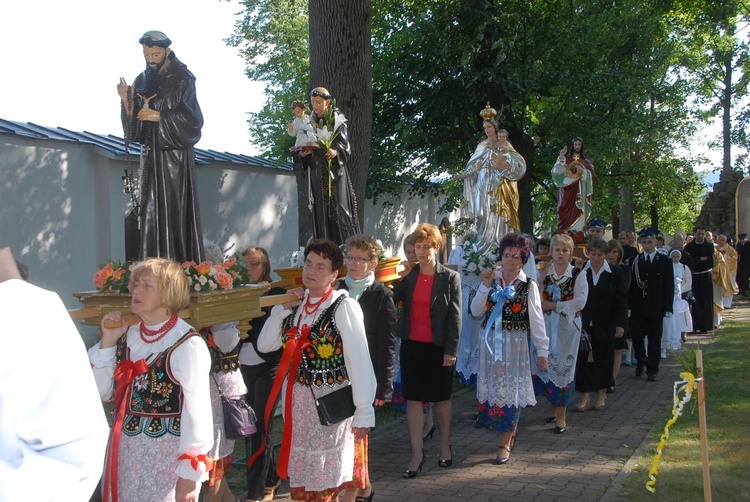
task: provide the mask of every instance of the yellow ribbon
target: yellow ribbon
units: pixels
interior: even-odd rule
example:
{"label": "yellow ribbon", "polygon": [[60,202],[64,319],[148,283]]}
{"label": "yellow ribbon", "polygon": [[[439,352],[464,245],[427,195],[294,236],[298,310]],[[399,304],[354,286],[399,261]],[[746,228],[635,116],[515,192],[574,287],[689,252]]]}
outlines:
{"label": "yellow ribbon", "polygon": [[[672,419],[668,420],[664,428],[664,433],[661,435],[659,444],[657,446],[657,451],[648,474],[650,480],[646,484],[646,489],[655,494],[656,475],[658,474],[658,465],[662,456],[662,451],[666,444],[670,434],[669,429],[677,420],[682,414],[684,406],[691,400],[692,394],[696,388],[695,377],[692,373],[687,372],[683,372],[679,374],[683,380],[674,383]],[[678,394],[684,390],[685,394],[680,401]]]}

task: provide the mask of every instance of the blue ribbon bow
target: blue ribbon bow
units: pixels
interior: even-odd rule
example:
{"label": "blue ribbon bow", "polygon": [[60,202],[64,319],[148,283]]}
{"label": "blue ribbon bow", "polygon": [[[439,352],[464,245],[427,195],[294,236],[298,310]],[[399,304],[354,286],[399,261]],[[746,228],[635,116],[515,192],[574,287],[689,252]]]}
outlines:
{"label": "blue ribbon bow", "polygon": [[[551,311],[550,314],[550,334],[549,332],[550,344],[549,351],[550,355],[556,354],[556,345],[559,326],[560,314],[555,311]],[[551,301],[556,303],[561,301],[561,287],[557,284],[549,284],[546,289],[548,294],[551,295]]]}
{"label": "blue ribbon bow", "polygon": [[[516,295],[515,287],[512,285],[502,288],[497,283],[490,293],[490,299],[496,304],[488,320],[485,328],[484,337],[485,343],[493,362],[498,361],[502,361],[502,343],[503,339],[502,330],[502,316],[503,306],[506,300],[513,299]],[[495,326],[495,334],[492,346],[489,341],[489,334],[493,323]]]}

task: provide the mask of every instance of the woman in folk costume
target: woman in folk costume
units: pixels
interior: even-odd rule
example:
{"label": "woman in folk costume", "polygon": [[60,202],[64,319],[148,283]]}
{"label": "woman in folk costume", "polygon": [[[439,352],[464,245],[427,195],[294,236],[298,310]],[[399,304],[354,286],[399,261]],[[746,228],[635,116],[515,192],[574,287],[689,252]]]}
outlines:
{"label": "woman in folk costume", "polygon": [[[366,452],[355,451],[355,441],[364,437],[375,424],[373,403],[377,384],[368,348],[362,310],[358,302],[350,297],[346,291],[334,291],[332,286],[343,263],[343,254],[336,244],[326,238],[310,241],[305,250],[305,262],[302,277],[306,292],[299,291],[300,300],[274,307],[258,338],[258,349],[262,352],[271,352],[284,346],[284,351],[265,412],[266,425],[275,408],[278,397],[283,391],[284,430],[278,470],[280,477],[289,479],[292,500],[333,501],[345,490],[344,500],[354,502],[358,488],[365,489]],[[315,400],[341,390],[350,385],[355,410],[353,416],[331,425],[321,425]],[[262,454],[260,449],[249,462]]]}
{"label": "woman in folk costume", "polygon": [[105,401],[114,398],[114,423],[111,433],[103,483],[103,500],[193,501],[197,498],[201,482],[207,479],[214,462],[207,454],[213,445],[213,420],[208,377],[211,365],[209,352],[204,341],[192,327],[178,317],[177,313],[189,304],[188,280],[179,264],[162,258],[153,258],[140,263],[132,270],[130,289],[132,296],[131,311],[142,319],[141,323],[129,326],[118,311],[102,317],[102,340],[88,351],[100,395]]}
{"label": "woman in folk costume", "polygon": [[536,395],[544,395],[553,407],[553,414],[546,419],[547,423],[555,423],[554,431],[559,434],[565,433],[567,427],[566,414],[573,392],[573,384],[581,332],[580,313],[586,303],[589,289],[585,274],[570,263],[574,246],[572,238],[564,234],[558,234],[551,238],[552,263],[547,269],[540,286],[546,331],[550,341],[547,371],[535,366],[535,352],[532,348],[531,361]]}
{"label": "woman in folk costume", "polygon": [[479,288],[471,304],[471,313],[476,316],[485,316],[477,382],[477,397],[479,408],[477,421],[489,430],[501,432],[500,444],[494,463],[500,465],[507,463],[514,444],[522,407],[536,404],[530,365],[530,341],[537,355],[536,367],[547,370],[547,357],[549,340],[546,336],[539,291],[532,279],[527,277],[521,266],[527,261],[530,253],[530,241],[516,232],[504,236],[500,243],[501,270],[487,270],[482,273],[483,284]]}

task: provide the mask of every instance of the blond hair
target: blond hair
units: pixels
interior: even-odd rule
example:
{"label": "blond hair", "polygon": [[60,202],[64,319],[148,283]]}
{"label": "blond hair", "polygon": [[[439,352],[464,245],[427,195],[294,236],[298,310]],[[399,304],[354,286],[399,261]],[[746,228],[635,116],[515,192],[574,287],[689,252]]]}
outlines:
{"label": "blond hair", "polygon": [[189,287],[189,283],[181,265],[173,261],[163,258],[151,258],[136,264],[131,273],[131,283],[130,290],[133,284],[143,276],[148,275],[152,276],[156,279],[157,289],[157,294],[161,297],[162,306],[175,314],[189,305],[190,301]]}
{"label": "blond hair", "polygon": [[555,246],[563,246],[567,247],[570,252],[572,253],[575,247],[573,239],[569,235],[563,234],[557,234],[552,237],[550,244],[550,251],[553,251]]}

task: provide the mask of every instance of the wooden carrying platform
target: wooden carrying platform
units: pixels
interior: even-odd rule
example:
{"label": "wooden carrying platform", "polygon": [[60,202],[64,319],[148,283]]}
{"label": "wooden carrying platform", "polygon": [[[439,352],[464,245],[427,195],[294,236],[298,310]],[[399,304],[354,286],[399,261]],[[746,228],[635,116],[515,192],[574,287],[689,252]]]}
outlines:
{"label": "wooden carrying platform", "polygon": [[[243,338],[250,327],[250,320],[262,316],[261,308],[297,300],[296,296],[292,294],[262,296],[270,285],[245,285],[229,290],[191,293],[191,302],[188,307],[179,312],[180,317],[197,329],[233,321],[240,321],[238,328]],[[70,311],[71,319],[79,320],[85,325],[100,326],[102,317],[108,313],[115,311],[121,312],[130,325],[140,323],[140,319],[131,313],[131,295],[126,293],[94,292],[74,293],[85,307]]]}
{"label": "wooden carrying platform", "polygon": [[[400,278],[398,272],[404,268],[400,266],[401,258],[395,256],[379,262],[378,265],[374,271],[376,280],[387,285]],[[297,287],[303,287],[302,280],[302,267],[291,267],[285,268],[274,269],[274,271],[281,279],[278,284],[285,289],[291,289]],[[345,264],[339,271],[338,278],[344,278],[347,274],[347,268]]]}

